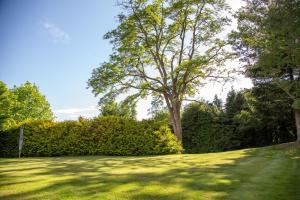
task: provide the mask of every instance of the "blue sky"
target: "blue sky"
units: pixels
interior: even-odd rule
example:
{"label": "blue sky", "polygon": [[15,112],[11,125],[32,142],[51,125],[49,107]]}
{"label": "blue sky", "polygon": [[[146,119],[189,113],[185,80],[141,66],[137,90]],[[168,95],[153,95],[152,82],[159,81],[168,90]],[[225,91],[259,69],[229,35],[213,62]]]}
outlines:
{"label": "blue sky", "polygon": [[[90,90],[86,89],[88,80],[93,69],[106,60],[111,52],[112,46],[106,41],[102,37],[105,33],[117,26],[116,16],[120,11],[116,4],[116,0],[0,0],[0,80],[4,81],[8,86],[19,85],[28,80],[37,84],[40,90],[46,97],[50,103],[55,114],[58,120],[69,119],[75,119],[80,115],[88,117],[95,116],[98,112],[96,107],[98,99],[94,97]],[[249,81],[242,79],[237,82],[231,84],[224,87],[213,85],[203,89],[201,97],[211,99],[216,93],[222,96],[233,85],[238,88],[249,87]],[[142,118],[146,117],[149,104],[149,100],[143,100],[138,105],[138,118]],[[240,0],[227,0],[236,10],[240,5]]]}
{"label": "blue sky", "polygon": [[94,113],[94,109],[98,101],[87,88],[86,83],[93,69],[106,59],[111,51],[111,47],[108,42],[102,39],[103,34],[116,26],[116,16],[119,11],[115,5],[115,1],[85,0],[18,0],[8,0],[0,2],[0,80],[4,81],[9,87],[23,83],[28,80],[37,84],[43,94],[45,94],[54,111],[60,111],[58,117],[64,117],[64,112],[68,115],[73,114],[80,110]]}

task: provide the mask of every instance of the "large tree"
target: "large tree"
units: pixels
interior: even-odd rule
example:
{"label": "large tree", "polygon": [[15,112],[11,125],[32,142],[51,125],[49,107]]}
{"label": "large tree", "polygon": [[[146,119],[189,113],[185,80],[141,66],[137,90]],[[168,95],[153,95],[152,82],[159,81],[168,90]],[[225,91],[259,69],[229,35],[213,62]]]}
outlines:
{"label": "large tree", "polygon": [[299,74],[300,70],[300,0],[275,0],[271,1],[263,0],[250,0],[245,7],[241,9],[237,15],[238,19],[238,31],[232,34],[235,40],[236,50],[239,52],[246,64],[247,74],[252,77],[256,84],[263,83],[274,83],[286,93],[293,101],[293,106],[295,113],[296,124],[297,128],[298,140],[300,143],[300,78]]}
{"label": "large tree", "polygon": [[88,83],[93,90],[94,94],[101,95],[100,104],[115,98],[118,95],[130,91],[130,99],[152,95],[154,102],[164,102],[168,109],[170,116],[174,132],[179,140],[182,140],[182,130],[180,116],[182,103],[185,99],[193,96],[203,81],[212,78],[220,78],[224,68],[221,67],[229,55],[225,50],[225,42],[219,38],[221,33],[230,20],[225,16],[229,8],[223,0],[124,0],[118,4],[123,8],[123,12],[118,16],[119,24],[117,28],[107,33],[104,38],[109,39],[113,46],[113,52],[110,57],[109,61],[105,62],[99,67],[93,70],[92,75]]}

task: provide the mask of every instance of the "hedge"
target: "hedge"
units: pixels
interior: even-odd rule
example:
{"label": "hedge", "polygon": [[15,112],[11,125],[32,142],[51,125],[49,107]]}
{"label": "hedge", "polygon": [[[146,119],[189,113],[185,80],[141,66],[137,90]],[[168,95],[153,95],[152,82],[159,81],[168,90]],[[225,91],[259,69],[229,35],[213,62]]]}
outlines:
{"label": "hedge", "polygon": [[[171,132],[169,128],[159,123],[150,120],[138,121],[120,117],[110,116],[106,117],[102,117],[91,120],[68,121],[62,122],[38,121],[27,122],[22,125],[24,129],[24,144],[22,152],[22,156],[64,156],[87,155],[152,155],[165,154],[180,153],[182,149],[181,145],[176,138]],[[18,128],[0,133],[0,157],[12,157],[18,155],[18,139],[19,129]]]}
{"label": "hedge", "polygon": [[233,149],[237,146],[236,141],[232,136],[233,126],[225,124],[223,115],[219,113],[214,106],[208,104],[202,103],[197,104],[193,103],[185,107],[182,117],[183,140],[182,142],[186,153],[199,153],[216,152],[229,150]]}

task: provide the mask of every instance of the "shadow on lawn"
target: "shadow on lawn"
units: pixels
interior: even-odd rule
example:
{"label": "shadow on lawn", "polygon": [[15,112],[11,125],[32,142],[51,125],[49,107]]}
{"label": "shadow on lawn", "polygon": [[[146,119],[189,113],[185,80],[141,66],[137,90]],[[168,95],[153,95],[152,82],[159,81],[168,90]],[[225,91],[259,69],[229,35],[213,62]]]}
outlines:
{"label": "shadow on lawn", "polygon": [[[26,159],[32,163],[19,170],[27,175],[37,177],[31,183],[35,181],[42,183],[47,179],[56,178],[56,179],[35,190],[4,195],[1,199],[62,199],[66,198],[89,199],[113,199],[152,200],[203,199],[213,199],[217,200],[224,199],[300,199],[299,183],[300,179],[300,150],[293,147],[287,150],[275,149],[268,151],[261,149],[253,149],[247,150],[240,156],[229,158],[216,157],[216,163],[211,163],[211,157],[206,155],[207,159],[197,160],[201,155],[160,156],[156,157],[88,157],[40,158]],[[0,170],[0,179],[4,182],[0,184],[0,189],[7,184],[22,186],[27,181],[16,180],[14,175],[9,171]],[[11,160],[10,165],[22,165],[24,160]],[[35,167],[39,163],[43,163],[43,167]],[[0,160],[0,165],[5,164]]]}

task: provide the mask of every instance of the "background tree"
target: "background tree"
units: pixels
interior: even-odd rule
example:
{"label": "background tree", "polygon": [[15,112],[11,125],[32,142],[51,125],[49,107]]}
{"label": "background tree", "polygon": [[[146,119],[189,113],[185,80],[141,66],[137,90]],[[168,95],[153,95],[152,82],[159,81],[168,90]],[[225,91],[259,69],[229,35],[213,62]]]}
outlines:
{"label": "background tree", "polygon": [[260,84],[262,83],[255,85],[252,89],[252,94],[255,100],[252,104],[255,110],[254,117],[256,120],[252,123],[256,125],[256,133],[253,137],[252,141],[257,141],[251,145],[261,146],[273,144],[277,144],[281,143],[294,141],[297,138],[294,114],[294,111],[292,107],[293,99],[289,98],[275,83],[270,83]]}
{"label": "background tree", "polygon": [[213,103],[212,101],[213,105],[215,105],[217,108],[222,109],[223,108],[223,104],[222,99],[218,98],[218,97],[216,94],[214,97]]}
{"label": "background tree", "polygon": [[27,120],[53,120],[53,114],[49,103],[46,99],[44,95],[42,95],[37,86],[27,81],[27,82],[22,85],[18,86],[20,87],[15,86],[11,89],[11,93],[15,96],[17,102],[13,109],[14,115],[13,113],[13,117],[15,121],[20,122]]}
{"label": "background tree", "polygon": [[186,151],[194,153],[230,150],[271,145],[294,141],[297,137],[295,130],[294,115],[292,105],[293,101],[275,84],[265,83],[267,84],[259,84],[250,89],[246,89],[239,91],[232,90],[228,92],[224,108],[220,108],[209,102],[193,103],[189,104],[184,108],[182,117],[183,135],[183,145]]}
{"label": "background tree", "polygon": [[152,117],[150,119],[169,127],[172,130],[173,129],[172,124],[170,119],[170,115],[168,110],[166,109],[160,109],[162,110],[157,110],[154,112],[152,112]]}
{"label": "background tree", "polygon": [[4,82],[0,81],[0,130],[5,130],[14,125],[15,125],[15,121],[13,119],[13,114],[12,109],[16,102],[11,93]]}
{"label": "background tree", "polygon": [[53,114],[50,105],[44,96],[40,92],[35,84],[31,84],[28,80],[25,84],[19,86],[15,86],[11,89],[8,89],[4,83],[0,81],[0,108],[1,112],[0,116],[1,120],[1,125],[2,129],[6,129],[14,125],[27,120],[53,120]]}
{"label": "background tree", "polygon": [[234,114],[230,113],[226,118],[233,128],[232,137],[236,139],[240,144],[239,148],[244,148],[277,144],[294,141],[296,137],[295,134],[295,127],[292,107],[291,106],[293,101],[274,84],[267,83],[265,84],[259,84],[254,86],[253,88],[235,92],[237,97],[240,96],[241,101],[237,99],[226,105],[240,108]]}
{"label": "background tree", "polygon": [[119,112],[120,114],[118,103],[115,101],[108,101],[110,102],[106,102],[106,103],[101,105],[100,110],[100,115],[103,116],[119,116]]}
{"label": "background tree", "polygon": [[191,0],[187,1],[177,0],[163,1],[165,0],[124,0],[120,4],[124,11],[118,16],[119,20],[119,24],[117,28],[106,34],[104,38],[110,40],[114,47],[109,61],[104,63],[99,67],[93,70],[92,75],[88,83],[94,94],[101,95],[100,104],[115,98],[120,94],[130,90],[135,92],[129,97],[133,99],[150,95],[156,100],[163,100],[169,111],[174,133],[175,133],[179,141],[182,139],[182,128],[180,119],[182,102],[185,98],[193,96],[203,81],[209,79],[222,78],[223,68],[221,67],[230,54],[226,53],[225,48],[225,42],[218,38],[224,27],[229,23],[229,19],[224,15],[229,8],[226,4],[224,0],[197,1]]}
{"label": "background tree", "polygon": [[237,15],[238,19],[238,32],[234,32],[232,35],[235,40],[236,49],[246,63],[247,74],[253,79],[256,84],[274,83],[285,92],[288,97],[292,99],[296,122],[298,141],[300,141],[300,66],[300,1],[296,0],[277,0],[273,1],[257,0],[247,1],[247,5],[239,11]]}
{"label": "background tree", "polygon": [[100,111],[100,115],[103,116],[121,116],[134,119],[136,118],[136,105],[134,104],[129,104],[125,101],[118,103],[116,101],[112,100],[105,103],[101,104]]}
{"label": "background tree", "polygon": [[245,102],[245,100],[243,95],[241,92],[235,91],[232,87],[231,89],[228,93],[226,98],[225,109],[225,114],[226,114],[228,119],[233,119],[235,115],[241,111],[243,106]]}

